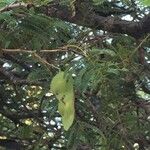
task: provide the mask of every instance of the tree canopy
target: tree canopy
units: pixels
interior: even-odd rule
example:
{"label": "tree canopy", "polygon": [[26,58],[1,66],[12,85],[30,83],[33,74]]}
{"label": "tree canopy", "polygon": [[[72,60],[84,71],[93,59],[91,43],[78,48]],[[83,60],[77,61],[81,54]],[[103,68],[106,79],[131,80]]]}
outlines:
{"label": "tree canopy", "polygon": [[148,150],[150,146],[150,0],[1,0],[0,3],[0,149],[21,150],[121,150]]}

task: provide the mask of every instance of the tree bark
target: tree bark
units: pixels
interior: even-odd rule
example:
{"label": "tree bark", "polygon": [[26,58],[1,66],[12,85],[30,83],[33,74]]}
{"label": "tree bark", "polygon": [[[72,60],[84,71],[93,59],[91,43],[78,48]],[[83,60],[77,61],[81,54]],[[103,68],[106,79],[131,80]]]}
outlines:
{"label": "tree bark", "polygon": [[146,34],[150,33],[150,13],[141,20],[139,22],[129,21],[123,20],[119,18],[111,16],[104,17],[97,14],[93,11],[92,10],[88,12],[83,12],[82,10],[78,9],[76,10],[75,15],[72,15],[72,11],[69,8],[69,7],[57,4],[55,5],[48,5],[35,8],[35,9],[37,12],[45,14],[50,17],[54,18],[58,18],[64,21],[71,22],[69,23],[74,23],[78,25],[84,26],[95,29],[108,31],[108,32],[125,34],[129,35],[137,39],[141,38],[141,37],[146,35]]}

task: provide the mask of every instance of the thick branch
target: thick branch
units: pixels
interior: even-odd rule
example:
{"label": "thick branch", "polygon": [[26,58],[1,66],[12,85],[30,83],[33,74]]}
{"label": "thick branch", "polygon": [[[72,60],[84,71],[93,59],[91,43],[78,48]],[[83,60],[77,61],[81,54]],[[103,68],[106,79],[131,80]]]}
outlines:
{"label": "thick branch", "polygon": [[[118,33],[127,34],[134,37],[138,39],[139,38],[147,34],[148,33],[150,33],[150,14],[149,14],[140,21],[138,22],[122,20],[118,18],[111,16],[106,17],[95,14],[96,13],[92,10],[86,10],[82,10],[83,8],[81,7],[79,7],[76,11],[74,15],[72,15],[72,10],[70,10],[67,6],[56,4],[52,5],[47,5],[38,7],[34,7],[36,12],[45,14],[50,17],[58,18],[64,21],[65,21],[79,25],[100,30],[104,30],[109,32]],[[7,11],[9,11],[13,9],[25,7],[27,8],[28,6],[27,4],[21,3],[16,3],[18,4],[13,4],[1,9],[0,10],[1,13]]]}
{"label": "thick branch", "polygon": [[84,26],[91,28],[108,31],[109,32],[118,33],[127,34],[136,38],[139,38],[150,32],[150,13],[139,22],[137,22],[122,20],[118,18],[110,16],[109,17],[105,17],[98,15],[93,12],[82,13],[82,11],[77,11],[75,15],[73,17],[71,12],[68,7],[64,6],[56,5],[48,5],[46,6],[42,6],[38,8],[35,8],[37,11],[38,12],[46,14],[48,16],[61,19],[62,20]]}

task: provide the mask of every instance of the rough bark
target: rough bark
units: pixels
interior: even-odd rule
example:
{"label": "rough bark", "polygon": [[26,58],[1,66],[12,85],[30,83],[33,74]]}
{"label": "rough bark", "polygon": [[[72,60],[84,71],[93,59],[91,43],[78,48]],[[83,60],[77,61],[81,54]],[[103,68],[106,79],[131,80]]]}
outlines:
{"label": "rough bark", "polygon": [[58,5],[50,5],[42,6],[38,8],[35,8],[36,11],[42,13],[43,13],[50,17],[57,18],[58,18],[65,21],[79,25],[84,26],[95,29],[108,31],[108,32],[125,34],[129,35],[137,39],[149,33],[150,33],[150,14],[149,14],[143,18],[143,19],[138,22],[122,20],[119,18],[111,16],[106,16],[108,17],[101,16],[95,13],[94,11],[90,10],[86,12],[82,12],[82,10],[78,9],[76,11],[74,15],[72,15],[72,12],[68,7],[57,4]]}
{"label": "rough bark", "polygon": [[[118,17],[111,16],[115,14],[111,14],[109,17],[108,14],[98,13],[100,14],[95,13],[95,10],[90,7],[85,2],[81,3],[79,0],[80,3],[75,5],[75,10],[71,10],[70,8],[65,5],[60,5],[59,3],[49,4],[44,6],[36,7],[35,6],[31,4],[19,3],[10,5],[1,9],[0,8],[0,13],[1,13],[12,10],[12,9],[21,8],[25,8],[29,9],[34,6],[36,12],[45,14],[50,17],[54,18],[58,18],[64,21],[65,21],[79,25],[84,26],[95,29],[102,30],[114,33],[117,33],[126,34],[138,39],[147,34],[150,33],[150,13],[144,17],[144,18],[139,21],[135,22],[136,21],[129,21],[123,20]],[[131,10],[129,10],[130,14]]]}

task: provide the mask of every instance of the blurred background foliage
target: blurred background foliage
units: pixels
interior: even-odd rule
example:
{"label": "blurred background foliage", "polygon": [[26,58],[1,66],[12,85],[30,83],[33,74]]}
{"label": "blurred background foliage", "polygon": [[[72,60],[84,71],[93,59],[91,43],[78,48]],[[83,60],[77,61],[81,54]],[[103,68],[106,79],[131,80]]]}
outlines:
{"label": "blurred background foliage", "polygon": [[[63,21],[56,18],[49,17],[40,13],[34,7],[29,9],[25,8],[18,8],[0,13],[0,144],[1,148],[12,149],[17,150],[21,149],[32,150],[46,150],[50,149],[55,150],[59,149],[70,150],[109,150],[134,149],[147,150],[150,146],[150,69],[149,65],[150,53],[150,39],[148,34],[138,40],[128,35],[116,33],[110,33],[105,31],[92,29]],[[61,118],[57,108],[58,102],[55,96],[50,92],[50,85],[52,78],[61,70],[72,75],[74,88],[75,102],[74,106],[75,110],[75,116],[74,123],[68,131],[64,131]],[[128,20],[138,20],[149,11],[149,1],[142,1],[124,0],[120,1],[94,0],[90,0],[85,3],[92,3],[97,14],[100,10],[107,15],[109,10],[114,10],[120,12],[121,9],[126,9],[126,13],[115,13],[111,15]],[[67,5],[75,14],[75,0],[64,0],[60,1],[46,0],[25,0],[21,1],[9,0],[2,0],[0,3],[0,9],[15,3],[22,2],[29,4],[33,4],[38,7],[43,5],[60,3],[62,5]]]}

